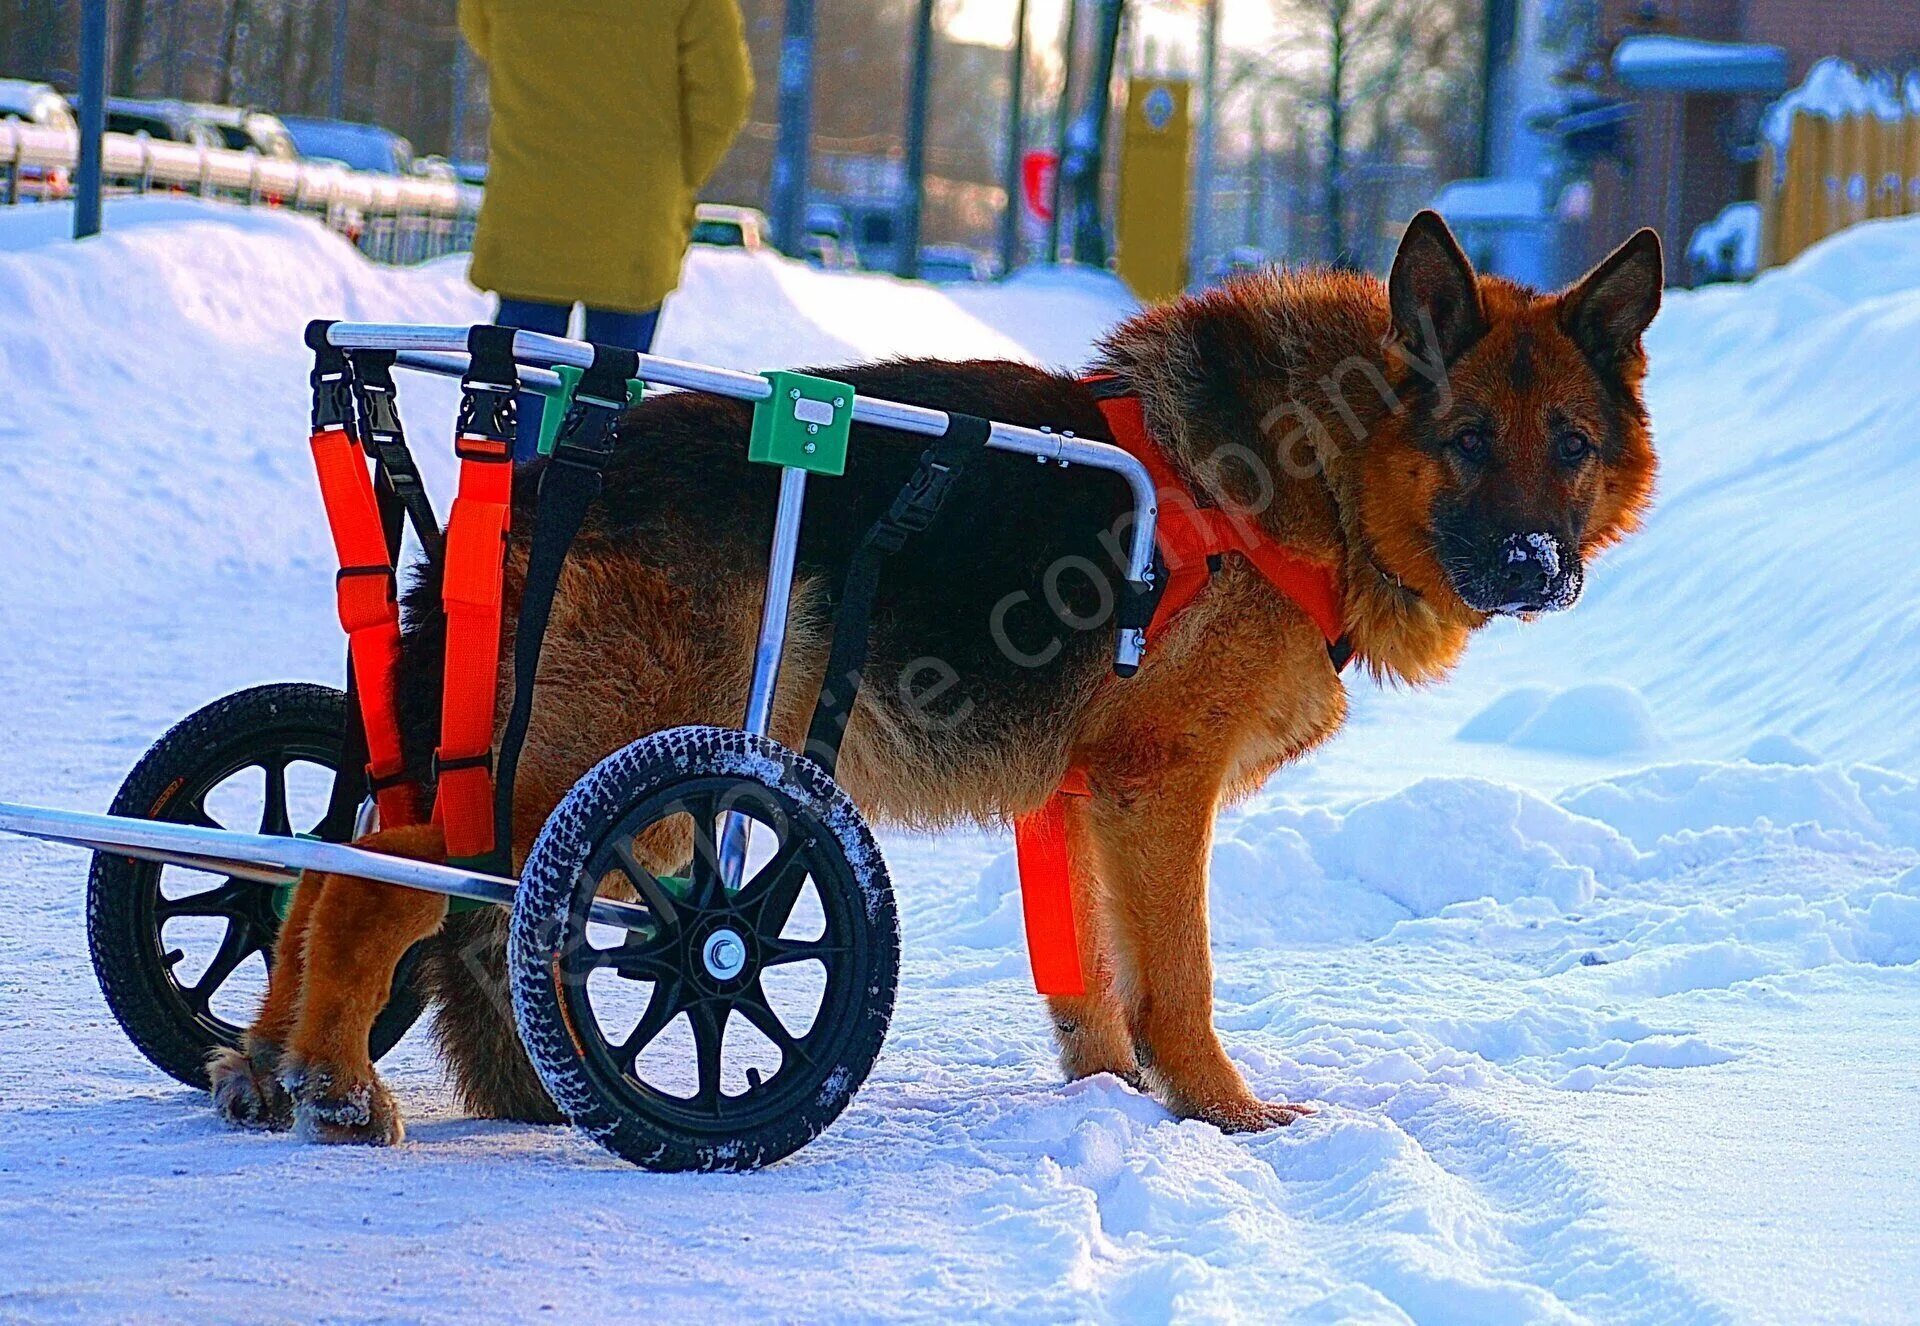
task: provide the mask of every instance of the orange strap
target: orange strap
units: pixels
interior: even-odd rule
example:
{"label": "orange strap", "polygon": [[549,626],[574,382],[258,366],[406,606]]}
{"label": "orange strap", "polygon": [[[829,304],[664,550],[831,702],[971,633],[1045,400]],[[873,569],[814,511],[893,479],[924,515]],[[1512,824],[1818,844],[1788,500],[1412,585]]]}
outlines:
{"label": "orange strap", "polygon": [[456,860],[484,857],[495,849],[492,761],[495,703],[499,674],[504,556],[511,511],[512,472],[511,443],[464,432],[455,445],[461,460],[457,494],[447,522],[442,596],[446,620],[445,666],[439,747],[436,751],[437,787],[435,818],[444,827],[448,856]]}
{"label": "orange strap", "polygon": [[395,701],[395,676],[400,654],[400,631],[394,572],[370,474],[362,451],[343,427],[317,429],[310,441],[325,510],[341,568],[337,578],[337,611],[348,640],[356,693],[369,754],[368,775],[383,826],[413,825],[422,819],[419,789],[406,779]]}
{"label": "orange strap", "polygon": [[1156,487],[1159,509],[1156,540],[1168,570],[1168,582],[1149,628],[1149,640],[1164,632],[1210,578],[1208,559],[1232,552],[1245,556],[1270,584],[1311,618],[1330,644],[1343,636],[1342,601],[1336,570],[1278,542],[1249,516],[1198,504],[1163,450],[1152,439],[1145,426],[1143,407],[1139,397],[1123,396],[1098,401],[1115,443],[1144,463]]}
{"label": "orange strap", "polygon": [[1092,795],[1082,772],[1075,769],[1038,810],[1016,817],[1014,825],[1017,862],[1030,963],[1036,988],[1042,995],[1065,996],[1085,994],[1085,982],[1078,949],[1072,891],[1072,865],[1067,818],[1069,797]]}
{"label": "orange strap", "polygon": [[[1331,645],[1339,647],[1344,632],[1341,592],[1335,569],[1282,545],[1250,519],[1216,507],[1201,507],[1146,428],[1142,403],[1135,395],[1100,398],[1099,405],[1115,443],[1144,463],[1156,487],[1159,510],[1156,539],[1168,580],[1148,628],[1149,641],[1161,636],[1206,584],[1211,574],[1210,559],[1232,551],[1246,557],[1269,583],[1307,614]],[[1072,893],[1073,870],[1068,835],[1069,797],[1092,795],[1084,770],[1075,769],[1039,809],[1015,818],[1016,853],[1031,966],[1037,990],[1044,995],[1081,995],[1086,990],[1076,937]]]}

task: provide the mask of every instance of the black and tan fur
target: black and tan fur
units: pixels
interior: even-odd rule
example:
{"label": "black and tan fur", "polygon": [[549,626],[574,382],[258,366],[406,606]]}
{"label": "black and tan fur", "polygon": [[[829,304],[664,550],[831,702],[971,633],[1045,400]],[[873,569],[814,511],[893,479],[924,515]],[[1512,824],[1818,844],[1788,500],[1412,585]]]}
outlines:
{"label": "black and tan fur", "polygon": [[[1172,1110],[1239,1130],[1289,1122],[1300,1108],[1255,1098],[1225,1055],[1212,1026],[1205,875],[1215,812],[1339,729],[1346,691],[1312,622],[1242,562],[1232,558],[1127,682],[1109,675],[1128,495],[1113,476],[990,452],[974,463],[936,525],[889,563],[874,614],[868,682],[847,733],[840,777],[876,821],[922,827],[1003,819],[1038,807],[1071,767],[1085,768],[1094,795],[1072,801],[1087,996],[1050,1001],[1067,1074],[1111,1072],[1152,1089]],[[1437,216],[1411,224],[1391,280],[1319,271],[1265,273],[1137,315],[1105,340],[1100,360],[1143,398],[1150,428],[1194,488],[1340,571],[1355,658],[1375,676],[1422,683],[1443,676],[1490,614],[1562,606],[1577,592],[1581,560],[1631,530],[1649,497],[1655,464],[1641,394],[1640,335],[1659,303],[1659,243],[1644,231],[1569,293],[1546,296],[1472,272]],[[517,797],[514,847],[523,854],[548,811],[595,761],[639,736],[684,723],[737,724],[746,695],[777,476],[745,459],[748,406],[692,393],[654,397],[627,416],[604,498],[589,515],[557,595]],[[483,1116],[554,1117],[516,1042],[502,997],[499,916],[446,917],[440,899],[335,876],[305,883],[248,1057],[215,1065],[228,1117],[297,1123],[321,1140],[397,1141],[400,1115],[365,1058],[366,1031],[406,947],[434,935],[429,982],[441,1001],[440,1036],[466,1107]],[[832,596],[857,540],[912,469],[921,441],[860,427],[846,477],[812,484],[774,736],[797,745],[824,677]],[[912,361],[836,371],[862,393],[1103,438],[1098,404],[1077,380],[1012,363]],[[431,569],[411,594],[401,696],[409,753],[424,776],[437,718],[442,625]],[[438,833],[425,827],[378,834],[370,846],[433,857]],[[510,609],[526,544],[517,533],[507,569]]]}

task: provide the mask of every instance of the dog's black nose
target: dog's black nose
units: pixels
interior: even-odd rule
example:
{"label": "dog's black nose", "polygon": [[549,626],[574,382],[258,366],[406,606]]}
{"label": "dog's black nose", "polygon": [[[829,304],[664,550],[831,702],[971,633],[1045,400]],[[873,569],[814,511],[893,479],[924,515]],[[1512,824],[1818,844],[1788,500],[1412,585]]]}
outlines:
{"label": "dog's black nose", "polygon": [[1561,571],[1561,552],[1558,540],[1550,534],[1536,532],[1508,536],[1497,553],[1496,575],[1506,606],[1522,610],[1541,607],[1548,602]]}

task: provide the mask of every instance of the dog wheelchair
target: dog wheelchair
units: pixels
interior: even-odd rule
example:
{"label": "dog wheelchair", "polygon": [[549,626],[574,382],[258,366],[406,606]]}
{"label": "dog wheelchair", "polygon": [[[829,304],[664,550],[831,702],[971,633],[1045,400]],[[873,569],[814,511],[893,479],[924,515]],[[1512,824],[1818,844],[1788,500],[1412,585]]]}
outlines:
{"label": "dog wheelchair", "polygon": [[[931,525],[969,457],[986,447],[1119,474],[1133,504],[1114,668],[1123,677],[1138,668],[1165,571],[1156,565],[1157,484],[1139,457],[1116,445],[856,395],[846,384],[794,372],[753,375],[506,328],[313,323],[313,450],[340,565],[336,594],[350,649],[347,686],[266,685],[220,699],[175,726],[133,768],[105,816],[0,803],[0,830],[93,849],[87,908],[91,954],[107,1002],[131,1040],[164,1073],[204,1089],[209,1055],[243,1036],[214,998],[250,957],[269,963],[297,881],[306,870],[348,875],[448,896],[456,907],[510,908],[507,971],[516,1030],[559,1110],[620,1157],[652,1169],[748,1169],[800,1148],[840,1114],[875,1062],[894,1002],[900,942],[889,874],[871,831],[833,777],[840,739],[859,687],[871,603],[887,556]],[[748,697],[740,728],[682,727],[645,736],[606,758],[571,788],[546,821],[515,877],[510,857],[512,795],[550,609],[571,544],[617,445],[620,413],[657,387],[720,394],[754,403],[749,458],[779,468],[778,502]],[[808,484],[843,473],[854,422],[928,438],[912,477],[858,546],[838,599],[827,679],[802,752],[769,738]],[[406,772],[392,687],[401,641],[396,575],[407,525],[442,571],[447,647],[432,808]],[[443,531],[421,482],[398,413],[394,368],[460,378],[459,489]],[[542,468],[511,656],[512,701],[497,733],[505,549],[512,508],[517,397],[543,395]],[[1042,827],[1021,839],[1023,899],[1037,984],[1048,994],[1081,989],[1065,870],[1026,871],[1026,856],[1065,850]],[[448,864],[397,858],[349,845],[374,827],[424,822],[430,813],[446,833]],[[377,1060],[420,1015],[413,954],[403,961],[368,1047]],[[261,780],[259,824],[243,831],[217,819],[211,798],[238,775]],[[288,781],[293,768],[322,771],[326,812],[309,829],[297,823]],[[655,874],[634,845],[662,834],[693,845],[679,870]],[[187,963],[181,928],[197,927],[211,953]]]}

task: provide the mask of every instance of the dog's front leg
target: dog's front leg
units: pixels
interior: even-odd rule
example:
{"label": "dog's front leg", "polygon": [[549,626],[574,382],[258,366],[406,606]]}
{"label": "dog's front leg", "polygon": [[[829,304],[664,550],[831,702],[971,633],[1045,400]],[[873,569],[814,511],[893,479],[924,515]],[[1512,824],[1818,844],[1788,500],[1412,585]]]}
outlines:
{"label": "dog's front leg", "polygon": [[1212,1019],[1212,981],[1206,892],[1215,798],[1202,788],[1156,789],[1134,800],[1126,813],[1097,817],[1121,959],[1120,988],[1138,1061],[1149,1084],[1175,1113],[1208,1121],[1227,1131],[1249,1131],[1286,1124],[1310,1110],[1256,1098],[1221,1047]]}

